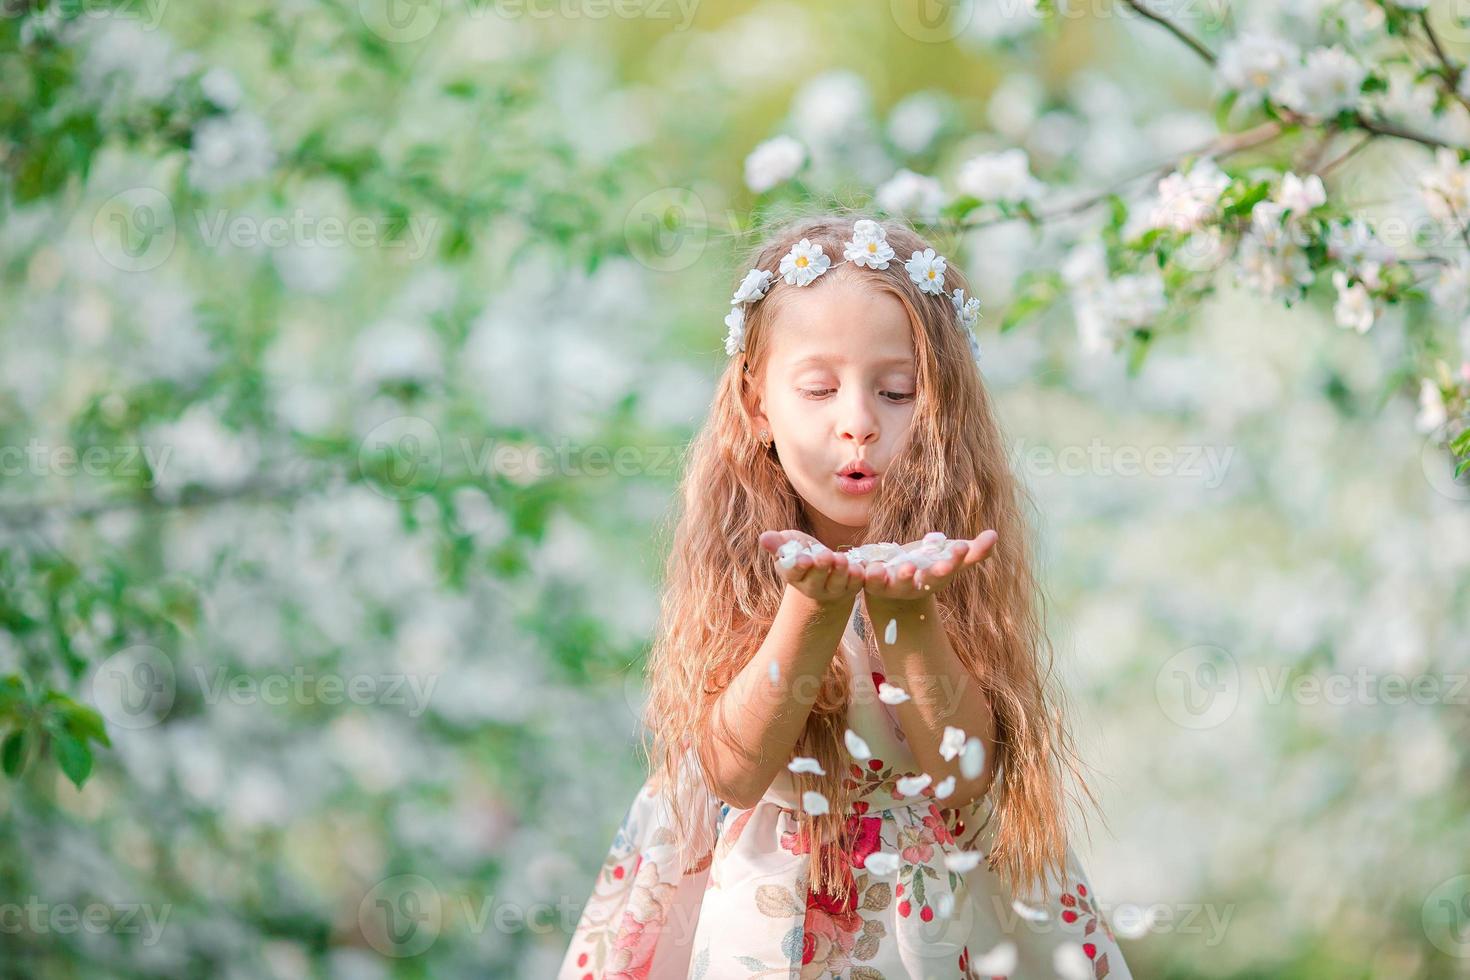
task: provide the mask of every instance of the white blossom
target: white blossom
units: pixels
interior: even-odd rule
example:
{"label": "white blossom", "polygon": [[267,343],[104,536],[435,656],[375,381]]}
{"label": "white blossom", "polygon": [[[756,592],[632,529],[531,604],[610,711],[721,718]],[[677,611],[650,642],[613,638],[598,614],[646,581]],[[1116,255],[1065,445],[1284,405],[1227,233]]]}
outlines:
{"label": "white blossom", "polygon": [[875,203],[886,213],[912,215],[925,222],[935,222],[946,199],[939,180],[904,168],[898,171],[875,190]]}
{"label": "white blossom", "polygon": [[953,793],[956,783],[956,778],[952,775],[940,781],[935,787],[935,797],[938,799],[944,799],[948,797]]}
{"label": "white blossom", "polygon": [[1310,116],[1331,117],[1343,110],[1353,108],[1358,102],[1362,86],[1368,75],[1368,70],[1339,45],[1315,48],[1307,53],[1303,64],[1295,67],[1281,79],[1273,91],[1274,98],[1287,107]]}
{"label": "white blossom", "polygon": [[973,329],[980,316],[980,300],[976,297],[965,297],[965,290],[961,288],[957,290],[950,296],[961,325],[968,330]]}
{"label": "white blossom", "polygon": [[1419,411],[1415,419],[1416,430],[1423,432],[1433,432],[1448,421],[1447,407],[1440,386],[1431,378],[1422,378],[1418,398]]}
{"label": "white blossom", "polygon": [[268,129],[260,117],[250,112],[232,112],[225,115],[205,119],[195,127],[187,171],[189,183],[203,192],[212,193],[267,176],[276,160]]}
{"label": "white blossom", "polygon": [[759,300],[765,295],[774,277],[774,273],[761,269],[751,269],[746,275],[733,294],[731,301],[732,305]]}
{"label": "white blossom", "polygon": [[234,74],[227,69],[215,65],[200,77],[201,89],[206,98],[221,109],[232,110],[238,107],[242,94],[240,83]]}
{"label": "white blossom", "polygon": [[795,176],[806,160],[806,148],[798,139],[787,135],[779,135],[757,145],[746,158],[744,164],[745,182],[752,192],[761,193]]}
{"label": "white blossom", "polygon": [[1149,227],[1191,231],[1198,229],[1215,216],[1220,194],[1230,185],[1230,178],[1219,169],[1212,159],[1206,157],[1196,162],[1187,173],[1176,171],[1163,178],[1158,185],[1158,200],[1150,215]]}
{"label": "white blossom", "polygon": [[1286,172],[1274,196],[1275,202],[1291,212],[1293,216],[1298,216],[1324,204],[1326,200],[1325,188],[1319,174],[1310,174],[1305,180],[1292,172]]}
{"label": "white blossom", "polygon": [[1013,148],[998,152],[981,154],[962,163],[955,180],[956,186],[960,192],[982,200],[1013,201],[1030,201],[1038,197],[1044,188],[1043,184],[1030,173],[1028,156],[1023,149]]}
{"label": "white blossom", "polygon": [[881,225],[870,219],[860,219],[854,223],[853,238],[845,244],[844,253],[845,259],[858,265],[876,269],[887,269],[890,261],[896,255],[886,240],[886,232]]}
{"label": "white blossom", "polygon": [[785,282],[792,285],[804,286],[813,281],[830,267],[831,261],[825,254],[819,244],[814,244],[804,237],[782,258],[779,268]]}
{"label": "white blossom", "polygon": [[1364,333],[1372,327],[1375,317],[1372,299],[1366,286],[1359,281],[1349,285],[1347,273],[1343,270],[1334,270],[1332,280],[1338,294],[1334,309],[1335,320],[1340,327],[1356,329],[1360,333]]}
{"label": "white blossom", "polygon": [[[744,349],[744,327],[745,311],[743,306],[735,306],[723,319],[728,329],[724,344],[727,355],[732,355]],[[785,567],[792,567],[793,562]]]}
{"label": "white blossom", "polygon": [[418,324],[395,320],[385,320],[364,331],[353,344],[354,378],[359,384],[370,387],[386,382],[423,382],[439,377],[443,369],[437,337],[428,329]]}
{"label": "white blossom", "polygon": [[942,292],[944,287],[944,276],[946,269],[946,259],[942,256],[937,256],[933,248],[926,248],[922,253],[915,251],[905,265],[911,279],[925,292],[936,295]]}
{"label": "white blossom", "polygon": [[814,790],[809,790],[802,793],[802,810],[814,816],[829,813],[829,804],[827,798],[819,792]]}
{"label": "white blossom", "polygon": [[1222,47],[1216,66],[1217,78],[1224,87],[1241,93],[1245,102],[1252,103],[1260,101],[1288,70],[1298,64],[1300,52],[1296,45],[1277,36],[1256,32],[1245,32]]}
{"label": "white blossom", "polygon": [[1430,215],[1438,220],[1454,223],[1470,223],[1470,164],[1461,164],[1455,151],[1446,147],[1438,147],[1435,154],[1436,165],[1419,176],[1419,188],[1426,208]]}
{"label": "white blossom", "polygon": [[893,107],[887,125],[888,136],[899,149],[909,154],[918,154],[928,149],[943,127],[946,103],[940,94],[932,92],[918,92],[907,96]]}
{"label": "white blossom", "polygon": [[845,731],[844,738],[847,749],[852,756],[860,761],[864,761],[872,757],[872,753],[867,743],[855,732],[850,728]]}
{"label": "white blossom", "polygon": [[793,758],[788,764],[788,769],[794,773],[809,773],[819,775],[827,775],[818,760],[812,757],[799,756]]}

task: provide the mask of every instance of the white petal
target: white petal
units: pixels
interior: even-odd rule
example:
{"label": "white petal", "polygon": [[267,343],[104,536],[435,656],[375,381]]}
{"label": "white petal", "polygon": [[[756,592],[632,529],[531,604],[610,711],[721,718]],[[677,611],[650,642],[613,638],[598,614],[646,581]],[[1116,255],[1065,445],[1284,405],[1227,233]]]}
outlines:
{"label": "white petal", "polygon": [[955,901],[953,893],[943,893],[936,902],[935,909],[936,914],[941,918],[948,919],[952,914],[954,907]]}
{"label": "white petal", "polygon": [[1047,921],[1051,916],[1044,910],[1027,905],[1019,900],[1013,900],[1013,908],[1021,917],[1031,921]]}
{"label": "white petal", "polygon": [[946,726],[943,734],[939,751],[943,759],[947,761],[954,759],[964,749],[966,742],[966,735],[963,729],[952,726]]}
{"label": "white petal", "polygon": [[774,684],[778,683],[779,677],[779,663],[773,660],[769,667],[769,675],[771,683]]}
{"label": "white petal", "polygon": [[974,851],[960,851],[945,856],[944,862],[947,869],[960,874],[966,873],[978,866],[983,856],[982,852]]}
{"label": "white petal", "polygon": [[806,772],[821,775],[826,775],[825,771],[821,766],[819,760],[812,757],[805,757],[799,756],[793,758],[788,764],[788,769],[794,773]]}
{"label": "white petal", "polygon": [[896,789],[904,796],[916,796],[931,783],[931,777],[927,774],[919,774],[919,775],[903,777],[896,781]]}
{"label": "white petal", "polygon": [[952,794],[956,783],[955,777],[950,775],[935,786],[935,796],[939,799],[944,799]]}
{"label": "white petal", "polygon": [[802,809],[809,814],[814,815],[825,814],[829,812],[829,805],[825,796],[817,791],[809,790],[802,793]]}
{"label": "white petal", "polygon": [[866,760],[871,758],[872,754],[870,749],[866,742],[850,728],[845,731],[844,737],[847,749],[858,760]]}
{"label": "white petal", "polygon": [[909,695],[902,688],[884,681],[880,684],[878,695],[881,702],[894,706],[910,699]]}
{"label": "white petal", "polygon": [[1053,965],[1058,976],[1065,980],[1090,980],[1094,975],[1092,962],[1079,944],[1073,941],[1064,941],[1055,948],[1053,954]]}
{"label": "white petal", "polygon": [[960,759],[961,774],[968,779],[976,779],[984,768],[984,749],[983,744],[977,737],[971,737],[966,743]]}
{"label": "white petal", "polygon": [[1010,941],[1004,941],[982,956],[976,958],[972,965],[976,972],[985,976],[1009,976],[1016,968],[1018,956],[1015,944]]}
{"label": "white petal", "polygon": [[885,630],[884,639],[885,643],[891,645],[896,643],[897,635],[897,624],[896,619],[890,619]]}
{"label": "white petal", "polygon": [[900,855],[890,852],[877,851],[868,855],[864,862],[864,867],[874,874],[882,876],[890,874],[897,870],[900,863]]}

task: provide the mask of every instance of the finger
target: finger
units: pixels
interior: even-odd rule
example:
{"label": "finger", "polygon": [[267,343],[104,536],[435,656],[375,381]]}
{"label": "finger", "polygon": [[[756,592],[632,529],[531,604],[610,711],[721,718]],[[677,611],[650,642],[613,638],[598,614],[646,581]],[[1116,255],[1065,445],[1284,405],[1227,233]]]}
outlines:
{"label": "finger", "polygon": [[991,552],[998,538],[998,533],[992,529],[982,532],[972,543],[965,563],[969,564],[981,560]]}
{"label": "finger", "polygon": [[814,560],[809,555],[801,554],[796,557],[794,565],[788,570],[788,580],[793,584],[805,583],[815,564]]}

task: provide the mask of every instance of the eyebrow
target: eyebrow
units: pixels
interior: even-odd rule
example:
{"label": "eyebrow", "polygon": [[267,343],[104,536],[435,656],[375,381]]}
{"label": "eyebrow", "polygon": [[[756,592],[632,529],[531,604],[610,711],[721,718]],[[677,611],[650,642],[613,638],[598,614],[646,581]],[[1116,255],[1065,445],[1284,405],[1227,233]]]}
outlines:
{"label": "eyebrow", "polygon": [[[813,354],[799,359],[792,366],[793,370],[815,364],[847,364],[849,359],[840,355],[834,356],[819,354]],[[907,356],[895,356],[883,359],[877,362],[879,367],[898,366],[912,366],[914,358]]]}

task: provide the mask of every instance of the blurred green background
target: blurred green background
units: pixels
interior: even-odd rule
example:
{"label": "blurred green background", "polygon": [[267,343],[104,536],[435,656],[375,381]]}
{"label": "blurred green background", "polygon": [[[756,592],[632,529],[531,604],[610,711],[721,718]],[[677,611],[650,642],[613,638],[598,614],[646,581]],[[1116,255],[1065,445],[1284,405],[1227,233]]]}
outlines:
{"label": "blurred green background", "polygon": [[[864,204],[901,169],[946,176],[972,154],[1020,146],[1050,186],[1097,191],[1156,168],[1211,139],[1221,124],[1209,68],[1161,28],[1111,3],[1043,19],[1023,0],[923,6],[905,3],[286,2],[142,3],[128,5],[5,3],[0,32],[0,714],[7,779],[0,782],[0,972],[25,977],[550,977],[644,769],[635,749],[643,669],[681,454],[713,391],[737,249],[764,217],[815,203]],[[1078,847],[1137,977],[1470,977],[1470,486],[1453,480],[1441,440],[1416,429],[1410,358],[1428,331],[1424,305],[1393,306],[1367,336],[1335,327],[1330,296],[1288,307],[1222,277],[1134,359],[1082,346],[1073,310],[1027,276],[1059,264],[1090,214],[1071,222],[1000,221],[937,237],[982,296],[982,367],[1033,498],[1060,671],[1108,821]],[[1362,211],[1403,208],[1397,149],[1338,172],[1328,189]],[[746,155],[777,132],[799,138],[809,156],[799,177],[758,192],[747,184]],[[1237,29],[1249,7],[1175,3],[1171,13],[1209,44]],[[1254,12],[1307,21],[1348,3]]]}

